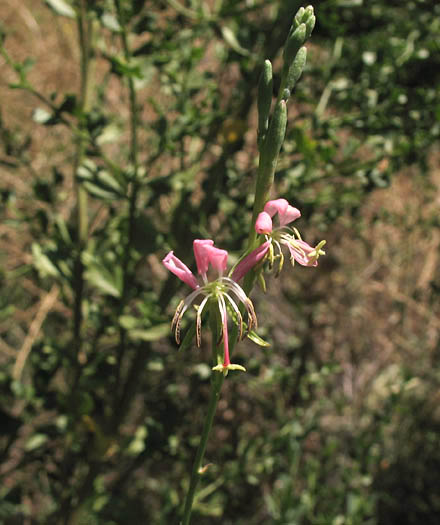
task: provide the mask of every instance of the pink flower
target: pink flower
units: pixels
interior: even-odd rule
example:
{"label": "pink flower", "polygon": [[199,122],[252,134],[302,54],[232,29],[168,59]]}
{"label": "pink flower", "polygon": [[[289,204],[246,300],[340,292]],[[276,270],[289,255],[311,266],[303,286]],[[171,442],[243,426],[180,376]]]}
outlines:
{"label": "pink flower", "polygon": [[181,260],[174,256],[173,251],[170,251],[167,255],[162,261],[165,267],[174,274],[180,279],[194,289],[196,289],[199,285],[196,278],[191,271]]}
{"label": "pink flower", "polygon": [[298,209],[291,206],[286,199],[279,199],[268,201],[264,207],[264,211],[272,218],[277,212],[279,218],[280,226],[282,227],[292,222],[302,215]]}
{"label": "pink flower", "polygon": [[233,272],[231,276],[233,280],[238,281],[254,267],[258,262],[264,258],[270,247],[271,243],[270,241],[267,241],[254,250],[238,263]]}
{"label": "pink flower", "polygon": [[[230,363],[227,318],[227,303],[232,308],[238,323],[240,338],[243,338],[243,319],[238,304],[242,303],[247,311],[248,321],[248,330],[257,325],[257,321],[253,305],[251,301],[236,281],[237,279],[223,275],[227,267],[228,252],[215,247],[213,240],[194,240],[193,247],[198,272],[202,279],[201,284],[187,266],[170,252],[162,261],[166,268],[176,275],[181,280],[193,288],[193,292],[188,295],[178,306],[172,321],[172,328],[175,332],[176,343],[180,344],[180,326],[183,315],[199,296],[203,297],[197,309],[196,322],[196,340],[197,346],[201,346],[201,334],[202,314],[206,305],[209,301],[216,302],[219,309],[222,326],[222,337],[224,344],[224,363],[216,366],[212,369],[226,374],[230,370],[246,370],[241,366]],[[249,260],[240,271],[240,277],[261,259],[253,256],[253,265]],[[208,271],[211,266],[218,276],[213,280],[208,280]]]}
{"label": "pink flower", "polygon": [[272,231],[272,221],[271,217],[267,212],[263,211],[258,216],[255,226],[256,232],[259,234],[270,234]]}
{"label": "pink flower", "polygon": [[[260,260],[269,252],[270,264],[273,265],[275,258],[279,259],[278,274],[282,267],[284,260],[284,256],[281,249],[281,245],[287,246],[289,250],[292,266],[295,261],[304,266],[317,266],[317,259],[325,253],[322,249],[326,241],[321,241],[317,246],[313,247],[303,241],[297,229],[287,226],[301,216],[300,211],[289,204],[287,200],[283,199],[275,199],[267,202],[264,207],[264,211],[259,214],[255,225],[256,233],[265,235],[266,242],[259,247],[264,253],[259,252]],[[273,229],[273,219],[277,214],[279,226]],[[277,252],[275,255],[273,246]],[[246,259],[244,259],[240,264],[244,263]]]}
{"label": "pink flower", "polygon": [[306,242],[299,238],[292,242],[292,241],[287,244],[292,259],[296,261],[300,264],[304,266],[317,266],[318,264],[317,258],[324,253],[320,248],[318,249],[310,246]]}

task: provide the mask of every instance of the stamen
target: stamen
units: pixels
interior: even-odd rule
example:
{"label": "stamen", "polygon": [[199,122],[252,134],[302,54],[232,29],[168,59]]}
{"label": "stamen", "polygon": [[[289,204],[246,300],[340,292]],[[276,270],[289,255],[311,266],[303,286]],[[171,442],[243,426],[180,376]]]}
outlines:
{"label": "stamen", "polygon": [[[284,255],[283,255],[280,243],[275,239],[274,238],[274,242],[278,250],[278,254],[280,261],[278,265],[278,269],[275,275],[275,277],[278,277],[282,269],[284,262]],[[280,238],[284,239],[285,236],[284,235]]]}
{"label": "stamen", "polygon": [[171,331],[174,331],[174,327],[176,323],[182,309],[184,305],[184,300],[181,300],[176,310],[171,323]]}
{"label": "stamen", "polygon": [[207,295],[200,304],[198,310],[197,309],[196,324],[196,343],[199,348],[201,345],[201,328],[202,316],[202,312],[210,296],[211,295]]}
{"label": "stamen", "polygon": [[223,323],[226,316],[226,307],[224,299],[222,295],[221,294],[218,298],[218,305],[221,318],[222,322],[222,332],[223,330]]}
{"label": "stamen", "polygon": [[222,281],[226,283],[228,288],[234,293],[241,302],[245,303],[247,296],[241,286],[230,278],[228,277],[224,277],[223,276]]}
{"label": "stamen", "polygon": [[249,321],[248,326],[249,324],[248,330],[251,331],[253,326],[258,327],[258,324],[257,319],[252,301],[248,298],[246,298],[245,305],[247,309]]}
{"label": "stamen", "polygon": [[296,229],[298,228],[293,227],[293,231],[294,231],[296,235],[299,240],[302,240],[301,236],[298,230]]}
{"label": "stamen", "polygon": [[175,333],[175,339],[178,345],[180,343],[180,326],[181,320],[184,314],[188,308],[197,297],[199,295],[204,293],[203,288],[198,288],[191,293],[183,300],[179,304],[174,315],[171,327],[172,331],[174,327]]}
{"label": "stamen", "polygon": [[276,273],[275,274],[275,278],[278,278],[283,267],[284,263],[284,255],[280,249],[280,252],[279,254],[280,260],[278,265],[278,269]]}
{"label": "stamen", "polygon": [[236,282],[229,278],[225,277],[221,280],[225,281],[230,289],[245,306],[248,314],[248,330],[250,331],[253,326],[257,327],[257,320],[255,312],[253,305],[251,301],[247,296],[244,291]]}
{"label": "stamen", "polygon": [[274,254],[273,243],[271,243],[269,247],[269,270],[272,271],[274,262]]}
{"label": "stamen", "polygon": [[243,319],[240,311],[238,307],[230,295],[225,292],[224,291],[224,295],[228,300],[231,306],[236,314],[238,318],[239,334],[239,340],[243,340]]}
{"label": "stamen", "polygon": [[226,306],[225,301],[223,295],[220,295],[218,302],[220,312],[222,320],[222,329],[224,345],[224,358],[223,367],[226,367],[230,365],[229,346],[228,336],[227,315]]}
{"label": "stamen", "polygon": [[175,332],[175,339],[177,344],[179,345],[180,343],[180,332],[181,334],[180,326],[181,322],[181,318],[180,316],[176,323]]}

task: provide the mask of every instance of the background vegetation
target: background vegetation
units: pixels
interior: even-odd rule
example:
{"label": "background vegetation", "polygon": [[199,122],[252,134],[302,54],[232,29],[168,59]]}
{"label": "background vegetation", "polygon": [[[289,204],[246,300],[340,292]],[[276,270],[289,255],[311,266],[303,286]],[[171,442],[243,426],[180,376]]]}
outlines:
{"label": "background vegetation", "polygon": [[[248,232],[256,166],[256,86],[264,58],[270,58],[279,74],[280,52],[300,1],[66,0],[4,0],[0,6],[2,41],[0,93],[0,183],[2,220],[0,226],[0,522],[7,524],[177,524],[209,390],[208,349],[177,352],[168,324],[181,293],[178,282],[159,262],[171,248],[192,267],[192,239],[213,238],[218,246],[239,254]],[[285,268],[266,293],[254,293],[261,335],[271,342],[270,349],[240,344],[233,359],[246,365],[248,373],[227,376],[206,460],[214,464],[208,469],[194,511],[194,524],[358,525],[437,524],[440,516],[439,467],[439,246],[440,10],[437,0],[323,0],[314,4],[317,24],[308,47],[308,65],[289,105],[289,124],[276,179],[276,193],[302,210],[301,229],[311,244],[325,236],[328,254],[316,270]]]}

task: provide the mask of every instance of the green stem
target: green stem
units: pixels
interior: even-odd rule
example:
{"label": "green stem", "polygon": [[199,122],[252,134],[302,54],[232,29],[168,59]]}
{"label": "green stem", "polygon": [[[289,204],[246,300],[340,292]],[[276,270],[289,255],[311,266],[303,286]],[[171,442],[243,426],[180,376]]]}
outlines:
{"label": "green stem", "polygon": [[[88,211],[87,192],[78,182],[76,186],[77,200],[76,212],[77,232],[77,254],[74,269],[74,288],[75,292],[74,309],[74,353],[77,372],[74,380],[75,386],[78,381],[81,368],[77,361],[82,345],[82,326],[83,322],[82,307],[84,288],[84,269],[82,261],[82,253],[87,248],[88,232]],[[92,37],[92,23],[88,18],[86,2],[82,0],[79,7],[78,20],[78,30],[81,56],[80,71],[80,84],[79,107],[81,115],[79,126],[81,132],[86,128],[85,115],[90,106],[90,95],[92,91],[90,71],[90,56]],[[77,138],[77,145],[74,163],[74,177],[85,155],[86,141],[84,133],[80,133]]]}
{"label": "green stem", "polygon": [[191,513],[196,490],[200,479],[204,473],[201,470],[201,466],[204,456],[208,440],[220,395],[221,388],[224,380],[224,374],[216,372],[213,372],[210,397],[208,408],[204,423],[200,441],[197,451],[192,470],[190,484],[186,497],[183,516],[181,523],[183,525],[188,525],[190,522]]}
{"label": "green stem", "polygon": [[[139,122],[138,107],[135,87],[133,77],[128,77],[130,120],[130,161],[132,165],[133,172],[128,193],[128,231],[122,263],[122,273],[123,277],[122,290],[120,305],[120,312],[121,314],[126,303],[132,275],[130,268],[131,249],[135,233],[135,223],[137,211],[137,205],[139,189],[140,185],[138,179],[139,170],[138,147],[138,128]],[[129,46],[126,26],[120,0],[114,0],[114,2],[121,30],[120,36],[125,59],[128,61],[131,59],[131,51]],[[121,326],[119,336],[119,349],[117,358],[116,377],[116,392],[119,392],[121,377],[122,364],[127,346],[127,339],[126,330]],[[115,410],[113,422],[113,426],[117,427],[122,418],[118,415],[118,410]],[[122,390],[122,398],[116,400],[117,405],[123,402],[125,394],[128,390],[126,384]]]}
{"label": "green stem", "polygon": [[[88,239],[88,210],[87,193],[80,183],[76,182],[76,224],[77,228],[76,247],[76,254],[73,271],[73,287],[74,293],[73,318],[73,336],[72,349],[73,373],[70,397],[71,413],[76,413],[75,399],[83,368],[79,359],[83,344],[83,336],[84,328],[82,307],[84,296],[84,266],[82,262],[82,254],[87,249]],[[85,156],[88,139],[86,131],[86,115],[89,110],[92,91],[92,77],[90,73],[91,59],[91,47],[93,40],[93,27],[87,11],[86,0],[81,0],[78,7],[77,25],[80,51],[80,74],[79,107],[80,116],[78,126],[78,133],[73,134],[77,141],[74,161],[73,172],[74,178]],[[75,514],[70,495],[66,495],[61,500],[57,516],[64,524],[73,525],[78,521]],[[70,469],[64,469],[65,475],[64,481],[67,486]],[[64,467],[66,467],[71,457],[69,453],[65,455]],[[46,100],[31,88],[30,91],[44,102]]]}
{"label": "green stem", "polygon": [[260,156],[256,182],[256,186],[251,224],[248,241],[248,250],[254,249],[257,236],[254,225],[260,212],[263,210],[265,204],[269,199],[274,177],[276,162],[272,170],[272,165],[266,162],[262,153]]}
{"label": "green stem", "polygon": [[[198,483],[203,474],[202,463],[216,410],[225,376],[223,373],[213,372],[211,376],[211,389],[208,407],[204,422],[200,440],[193,465],[189,488],[185,500],[183,515],[181,525],[189,525],[191,516],[192,508]],[[212,337],[212,344],[213,364],[216,365],[222,362],[222,343],[218,344],[221,328],[221,322],[218,307],[215,301],[211,306],[209,314],[209,318]]]}
{"label": "green stem", "polygon": [[254,226],[259,213],[263,210],[264,205],[269,199],[271,190],[273,183],[279,154],[285,135],[287,120],[287,109],[285,100],[281,100],[275,107],[270,123],[268,131],[260,148],[260,157],[256,183],[254,204],[248,244],[248,249],[254,248],[256,243],[256,232]]}

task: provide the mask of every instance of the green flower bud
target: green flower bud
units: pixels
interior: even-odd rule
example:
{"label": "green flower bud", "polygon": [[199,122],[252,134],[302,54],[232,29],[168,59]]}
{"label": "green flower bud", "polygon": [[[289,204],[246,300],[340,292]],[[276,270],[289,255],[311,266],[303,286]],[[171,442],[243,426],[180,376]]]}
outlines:
{"label": "green flower bud", "polygon": [[285,46],[283,55],[285,63],[290,65],[297,53],[300,48],[304,43],[306,38],[307,29],[306,24],[302,23],[297,27],[293,33],[288,36]]}
{"label": "green flower bud", "polygon": [[264,157],[271,162],[276,160],[284,140],[287,121],[287,108],[285,100],[281,100],[276,106],[272,117],[267,135],[264,144]]}
{"label": "green flower bud", "polygon": [[310,5],[305,8],[305,17],[306,19],[314,15],[314,9],[312,5]]}
{"label": "green flower bud", "polygon": [[313,14],[306,22],[306,29],[307,27],[306,34],[306,39],[310,38],[312,32],[316,22],[316,18]]}
{"label": "green flower bud", "polygon": [[263,70],[261,74],[258,86],[258,96],[257,100],[258,112],[258,132],[259,142],[263,139],[268,129],[268,123],[272,100],[273,86],[272,66],[270,60],[265,60]]}
{"label": "green flower bud", "polygon": [[306,64],[307,52],[306,47],[301,47],[298,52],[294,60],[289,69],[286,82],[286,89],[289,93],[289,96],[301,75]]}
{"label": "green flower bud", "polygon": [[301,7],[296,14],[294,18],[294,22],[291,27],[295,26],[296,29],[303,21],[303,17],[305,12],[305,8],[303,7]]}

